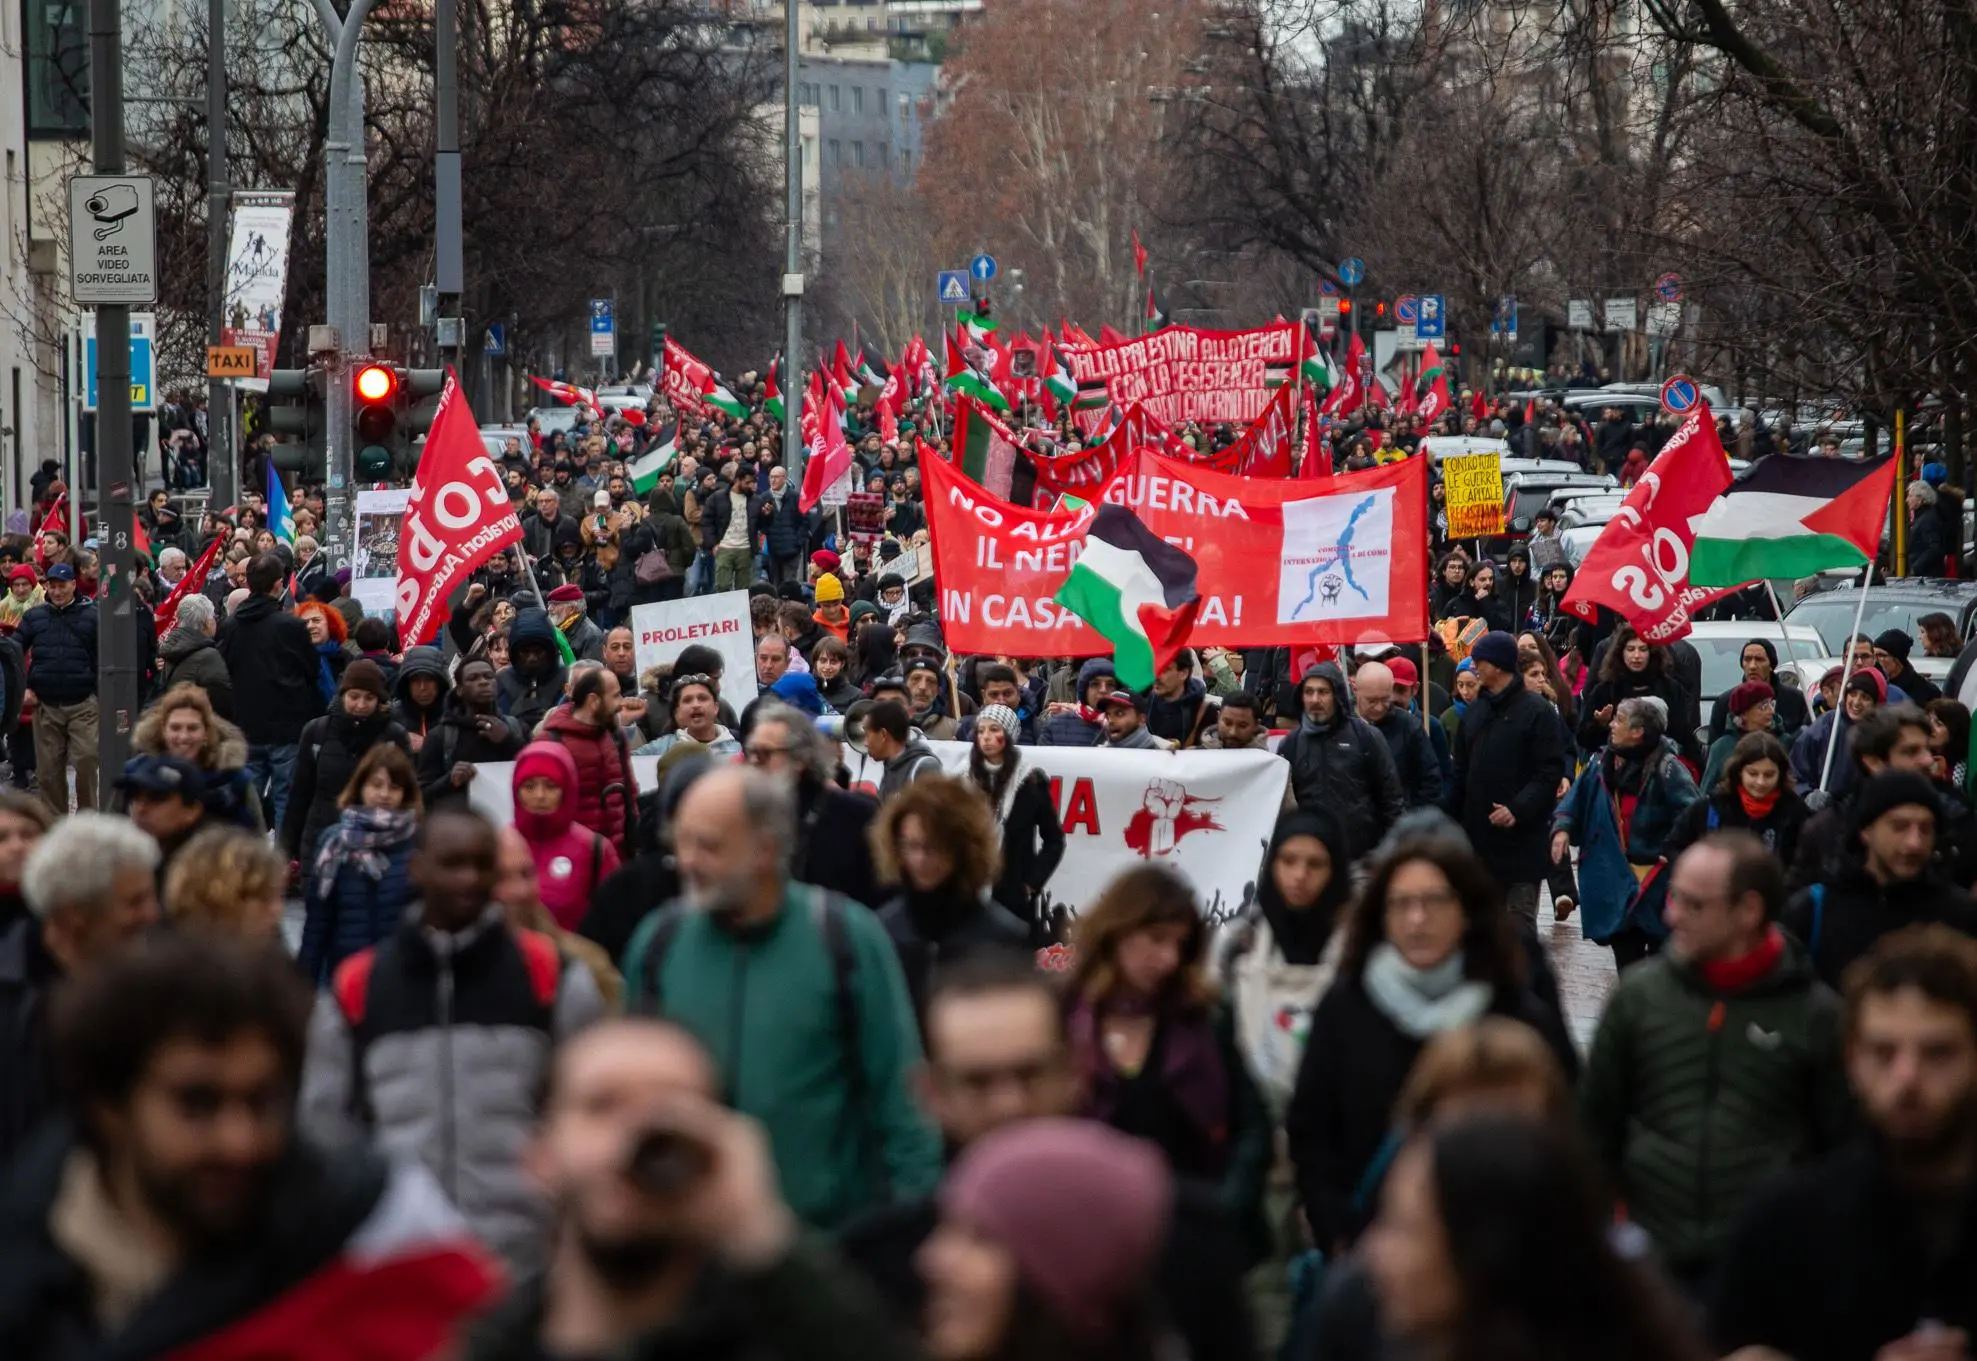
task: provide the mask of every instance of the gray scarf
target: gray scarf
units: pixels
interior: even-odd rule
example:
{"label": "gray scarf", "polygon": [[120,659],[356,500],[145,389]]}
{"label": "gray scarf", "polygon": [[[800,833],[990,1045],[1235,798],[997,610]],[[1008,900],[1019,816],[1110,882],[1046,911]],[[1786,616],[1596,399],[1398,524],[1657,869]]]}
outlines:
{"label": "gray scarf", "polygon": [[1383,941],[1370,950],[1362,977],[1363,986],[1375,1006],[1403,1033],[1420,1040],[1473,1022],[1486,1013],[1493,997],[1493,988],[1483,982],[1464,979],[1464,953],[1459,949],[1439,965],[1425,971],[1407,963],[1393,943]]}

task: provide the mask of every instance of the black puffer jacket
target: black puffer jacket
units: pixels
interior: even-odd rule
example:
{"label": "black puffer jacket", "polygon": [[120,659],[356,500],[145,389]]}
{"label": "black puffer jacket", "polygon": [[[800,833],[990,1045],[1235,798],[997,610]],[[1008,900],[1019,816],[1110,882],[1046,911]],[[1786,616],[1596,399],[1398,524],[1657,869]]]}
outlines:
{"label": "black puffer jacket", "polygon": [[1332,720],[1320,728],[1305,718],[1282,742],[1277,753],[1289,762],[1291,791],[1295,803],[1299,808],[1320,807],[1333,811],[1343,822],[1353,856],[1369,854],[1406,810],[1407,800],[1386,741],[1379,731],[1351,712],[1351,698],[1340,669],[1332,663],[1321,663],[1307,670],[1299,683],[1317,676],[1329,682],[1337,704]]}
{"label": "black puffer jacket", "polygon": [[[392,715],[408,734],[422,739],[439,724],[445,713],[451,682],[441,650],[428,646],[416,646],[405,650],[392,689],[394,696]],[[430,706],[422,707],[411,696],[410,682],[421,675],[438,681],[439,690]]]}
{"label": "black puffer jacket", "polygon": [[218,649],[217,639],[193,629],[175,628],[160,642],[158,651],[161,668],[159,687],[160,694],[178,684],[189,683],[203,688],[217,715],[230,720],[234,718],[234,695],[232,681],[226,661]]}
{"label": "black puffer jacket", "polygon": [[[1475,850],[1502,885],[1543,881],[1549,867],[1549,827],[1560,784],[1569,769],[1562,725],[1555,709],[1515,677],[1499,695],[1480,690],[1463,716],[1455,737],[1450,814],[1461,824]],[[1515,821],[1510,828],[1497,828],[1488,819],[1498,803],[1510,811]]]}
{"label": "black puffer jacket", "polygon": [[1883,886],[1860,864],[1857,853],[1849,856],[1845,869],[1832,879],[1803,889],[1789,901],[1780,924],[1808,948],[1816,972],[1827,985],[1838,988],[1848,966],[1865,954],[1881,936],[1915,924],[1940,923],[1977,937],[1977,907],[1970,895],[1930,873],[1917,880]]}
{"label": "black puffer jacket", "polygon": [[411,755],[406,731],[383,709],[361,720],[345,712],[339,699],[338,706],[303,729],[293,770],[291,787],[283,818],[282,842],[290,859],[311,863],[320,834],[339,820],[338,799],[365,753],[380,741],[389,742]]}
{"label": "black puffer jacket", "polygon": [[47,602],[29,609],[16,632],[16,641],[27,655],[27,683],[40,700],[55,704],[77,704],[96,693],[98,616],[94,603],[77,596],[60,609]]}

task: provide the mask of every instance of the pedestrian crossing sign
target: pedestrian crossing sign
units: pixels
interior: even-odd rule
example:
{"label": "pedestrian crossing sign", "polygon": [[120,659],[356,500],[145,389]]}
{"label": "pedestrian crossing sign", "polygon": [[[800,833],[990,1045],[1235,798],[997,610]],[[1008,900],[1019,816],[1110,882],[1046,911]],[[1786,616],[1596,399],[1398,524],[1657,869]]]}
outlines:
{"label": "pedestrian crossing sign", "polygon": [[967,271],[940,271],[937,275],[937,295],[941,305],[961,305],[966,303],[970,296]]}

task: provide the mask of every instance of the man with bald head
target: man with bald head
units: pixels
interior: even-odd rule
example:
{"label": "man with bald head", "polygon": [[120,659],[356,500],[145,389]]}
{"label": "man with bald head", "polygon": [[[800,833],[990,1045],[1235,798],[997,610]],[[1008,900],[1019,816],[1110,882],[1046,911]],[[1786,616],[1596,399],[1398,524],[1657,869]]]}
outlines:
{"label": "man with bald head", "polygon": [[837,894],[793,881],[789,868],[798,832],[794,795],[787,781],[755,767],[722,767],[699,778],[684,795],[673,821],[673,844],[682,893],[641,922],[624,955],[627,1011],[674,1020],[706,1046],[734,1108],[765,1121],[788,1202],[806,1222],[827,1230],[888,1199],[928,1194],[942,1173],[939,1140],[909,1095],[906,1075],[922,1061],[917,1028],[895,951],[877,916]]}
{"label": "man with bald head", "polygon": [[798,1220],[778,1191],[776,1172],[762,1125],[719,1104],[721,1079],[708,1055],[686,1031],[663,1020],[629,1019],[601,1022],[565,1045],[550,1076],[541,1124],[522,1155],[524,1170],[555,1211],[543,1276],[525,1283],[464,1340],[465,1361],[538,1361],[551,1357],[654,1356],[682,1353],[773,1358],[814,1356],[818,1338],[831,1339],[831,1350],[889,1361],[907,1356],[868,1290],[860,1289],[821,1245],[800,1236]]}
{"label": "man with bald head", "polygon": [[1409,809],[1438,805],[1442,794],[1442,771],[1425,727],[1402,703],[1396,702],[1394,673],[1384,662],[1373,661],[1363,664],[1353,677],[1357,714],[1380,733],[1388,745]]}

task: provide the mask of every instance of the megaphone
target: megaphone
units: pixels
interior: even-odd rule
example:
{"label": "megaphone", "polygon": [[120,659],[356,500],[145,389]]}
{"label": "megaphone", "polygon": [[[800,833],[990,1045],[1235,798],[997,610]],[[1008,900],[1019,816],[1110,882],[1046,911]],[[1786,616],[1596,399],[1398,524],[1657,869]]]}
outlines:
{"label": "megaphone", "polygon": [[865,722],[874,704],[873,700],[866,698],[854,702],[844,713],[842,727],[842,741],[861,757],[869,757],[865,736]]}

